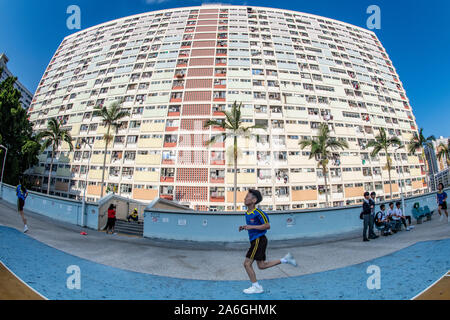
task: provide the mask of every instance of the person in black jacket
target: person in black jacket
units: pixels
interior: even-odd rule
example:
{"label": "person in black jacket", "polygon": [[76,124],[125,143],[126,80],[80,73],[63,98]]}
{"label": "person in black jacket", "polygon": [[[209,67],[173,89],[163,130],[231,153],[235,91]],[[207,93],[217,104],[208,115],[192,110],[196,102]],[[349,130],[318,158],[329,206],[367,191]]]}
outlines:
{"label": "person in black jacket", "polygon": [[364,198],[362,210],[363,222],[363,241],[369,241],[368,236],[367,238],[367,233],[370,220],[370,216],[372,211],[371,208],[371,203],[369,199],[370,195],[368,191],[364,193]]}
{"label": "person in black jacket", "polygon": [[375,239],[379,237],[375,234],[374,230],[375,214],[376,194],[375,192],[371,192],[369,200],[369,203],[371,207],[371,213],[369,217],[369,239]]}

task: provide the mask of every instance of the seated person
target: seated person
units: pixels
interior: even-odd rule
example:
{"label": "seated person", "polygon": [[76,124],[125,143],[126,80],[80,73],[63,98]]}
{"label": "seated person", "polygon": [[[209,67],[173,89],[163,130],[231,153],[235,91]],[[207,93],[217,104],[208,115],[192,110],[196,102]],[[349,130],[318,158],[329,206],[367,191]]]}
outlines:
{"label": "seated person", "polygon": [[386,212],[384,203],[383,205],[382,203],[380,206],[380,211],[378,211],[375,217],[375,224],[378,228],[383,227],[382,231],[384,236],[392,235],[391,228],[391,223]]}
{"label": "seated person", "polygon": [[[401,202],[396,202],[396,207],[397,215],[400,217],[401,221],[405,227],[407,231],[409,231],[414,227],[412,226],[411,225],[411,216],[405,216],[402,211],[401,206]],[[408,220],[409,226],[406,225],[406,220]]]}
{"label": "seated person", "polygon": [[138,223],[139,225],[139,222],[138,211],[136,207],[131,214],[127,217],[128,222],[130,222],[130,219]]}
{"label": "seated person", "polygon": [[401,219],[398,215],[398,213],[396,209],[394,207],[394,202],[390,202],[389,205],[388,213],[388,217],[392,224],[392,228],[391,228],[394,233],[401,230]]}

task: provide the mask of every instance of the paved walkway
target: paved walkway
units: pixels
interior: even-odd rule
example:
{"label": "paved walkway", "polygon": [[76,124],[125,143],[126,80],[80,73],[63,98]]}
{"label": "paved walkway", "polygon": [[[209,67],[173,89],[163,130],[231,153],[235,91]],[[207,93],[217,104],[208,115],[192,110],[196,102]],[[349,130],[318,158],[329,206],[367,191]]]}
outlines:
{"label": "paved walkway", "polygon": [[[79,235],[82,228],[57,222],[26,211],[31,231],[24,236],[20,219],[13,206],[0,201],[0,224],[8,227],[0,227],[0,260],[28,284],[49,299],[249,299],[241,293],[249,283],[242,265],[245,250],[238,248],[217,248],[217,250],[175,249],[151,240],[124,236],[113,236],[100,232],[89,230],[87,236]],[[267,292],[251,299],[410,299],[433,283],[450,269],[450,232],[450,225],[435,218],[431,221],[417,226],[414,230],[364,243],[358,238],[307,246],[297,246],[290,248],[269,248],[268,252],[269,258],[279,258],[288,251],[292,252],[300,264],[299,268],[283,265],[267,270],[256,272]],[[77,265],[81,268],[82,290],[70,290],[66,288],[67,275],[66,270],[69,265]],[[377,265],[381,271],[381,290],[368,290],[366,283],[368,276],[367,267],[371,265]]]}

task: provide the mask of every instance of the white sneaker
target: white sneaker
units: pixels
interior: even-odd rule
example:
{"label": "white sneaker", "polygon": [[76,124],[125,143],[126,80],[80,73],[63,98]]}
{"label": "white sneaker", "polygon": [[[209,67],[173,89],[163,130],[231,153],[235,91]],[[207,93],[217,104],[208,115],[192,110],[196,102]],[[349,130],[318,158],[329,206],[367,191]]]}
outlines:
{"label": "white sneaker", "polygon": [[441,222],[443,220],[444,216],[445,215],[441,214],[440,217],[439,221]]}
{"label": "white sneaker", "polygon": [[25,225],[23,232],[24,233],[25,233],[29,230],[27,226]]}
{"label": "white sneaker", "polygon": [[408,227],[407,226],[406,231],[410,231],[410,227]]}
{"label": "white sneaker", "polygon": [[253,285],[252,286],[248,288],[243,290],[244,293],[249,294],[254,294],[263,293],[263,289],[262,286],[258,285],[259,286]]}
{"label": "white sneaker", "polygon": [[411,229],[414,229],[416,227],[412,225],[408,227]]}
{"label": "white sneaker", "polygon": [[297,265],[296,261],[290,253],[288,253],[283,259],[289,264],[294,265],[292,266],[297,267]]}

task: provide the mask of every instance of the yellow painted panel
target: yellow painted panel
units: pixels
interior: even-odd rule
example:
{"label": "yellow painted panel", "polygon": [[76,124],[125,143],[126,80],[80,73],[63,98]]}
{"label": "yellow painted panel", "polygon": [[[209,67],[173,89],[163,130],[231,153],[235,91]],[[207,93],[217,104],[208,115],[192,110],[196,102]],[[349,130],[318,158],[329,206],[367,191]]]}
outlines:
{"label": "yellow painted panel", "polygon": [[[243,203],[245,197],[247,193],[246,191],[237,191],[237,204]],[[233,191],[229,191],[228,193],[227,191],[227,202],[232,203],[234,202],[234,193]]]}
{"label": "yellow painted panel", "polygon": [[155,199],[158,195],[158,190],[152,189],[133,189],[133,199],[142,200],[151,200]]}
{"label": "yellow painted panel", "polygon": [[[238,173],[237,178],[237,183],[240,184],[256,184],[256,178],[257,178],[255,173]],[[234,173],[227,173],[226,176],[226,183],[231,184],[235,183],[234,182]]]}
{"label": "yellow painted panel", "polygon": [[[102,174],[102,170],[89,170],[88,177],[88,179],[95,180],[101,180]],[[105,176],[106,178],[107,174],[105,171]]]}
{"label": "yellow painted panel", "polygon": [[415,189],[419,189],[423,188],[423,184],[422,181],[412,181],[412,188]]}
{"label": "yellow painted panel", "polygon": [[317,190],[295,190],[293,191],[292,192],[292,201],[301,201],[316,200],[318,199]]}
{"label": "yellow painted panel", "polygon": [[135,171],[134,176],[134,181],[145,182],[155,182],[159,181],[160,177],[160,173],[157,171],[153,172],[153,171],[150,172],[146,171],[138,172],[140,171]]}
{"label": "yellow painted panel", "polygon": [[358,197],[362,197],[364,193],[364,188],[362,187],[351,187],[349,188],[344,188],[345,196],[347,198]]}
{"label": "yellow painted panel", "polygon": [[107,127],[100,124],[99,124],[96,131],[96,134],[106,134],[107,132]]}
{"label": "yellow painted panel", "polygon": [[[91,164],[99,164],[103,165],[104,158],[104,154],[94,154],[96,155],[92,155],[91,160]],[[106,164],[110,163],[111,156],[108,154],[107,153],[106,160]]]}
{"label": "yellow painted panel", "polygon": [[[397,183],[393,183],[392,186],[392,192],[395,193],[399,192],[399,187]],[[384,190],[385,194],[389,194],[390,192],[389,184],[385,184],[384,186]]]}
{"label": "yellow painted panel", "polygon": [[[104,139],[100,140],[95,140],[93,147],[95,149],[103,149],[105,148],[105,144],[106,144]],[[108,145],[108,149],[112,147],[112,140]]]}
{"label": "yellow painted panel", "polygon": [[136,164],[138,164],[143,165],[141,164],[150,165],[157,165],[161,163],[161,155],[145,155],[137,154],[136,157]]}
{"label": "yellow painted panel", "polygon": [[165,130],[165,123],[143,123],[141,126],[140,132],[161,132]]}
{"label": "yellow painted panel", "polygon": [[139,139],[137,144],[138,148],[161,148],[163,143],[163,139],[161,138],[152,138],[148,139]]}
{"label": "yellow painted panel", "polygon": [[417,156],[408,156],[408,163],[411,164],[419,164],[419,160]]}
{"label": "yellow painted panel", "polygon": [[[100,196],[101,188],[101,187],[99,184],[98,186],[94,185],[88,185],[87,192],[89,195]],[[104,193],[102,194],[105,194],[105,190]]]}
{"label": "yellow painted panel", "polygon": [[73,137],[74,136],[78,135],[80,131],[80,126],[82,125],[78,124],[73,124],[72,127],[71,131],[70,129],[70,133]]}

